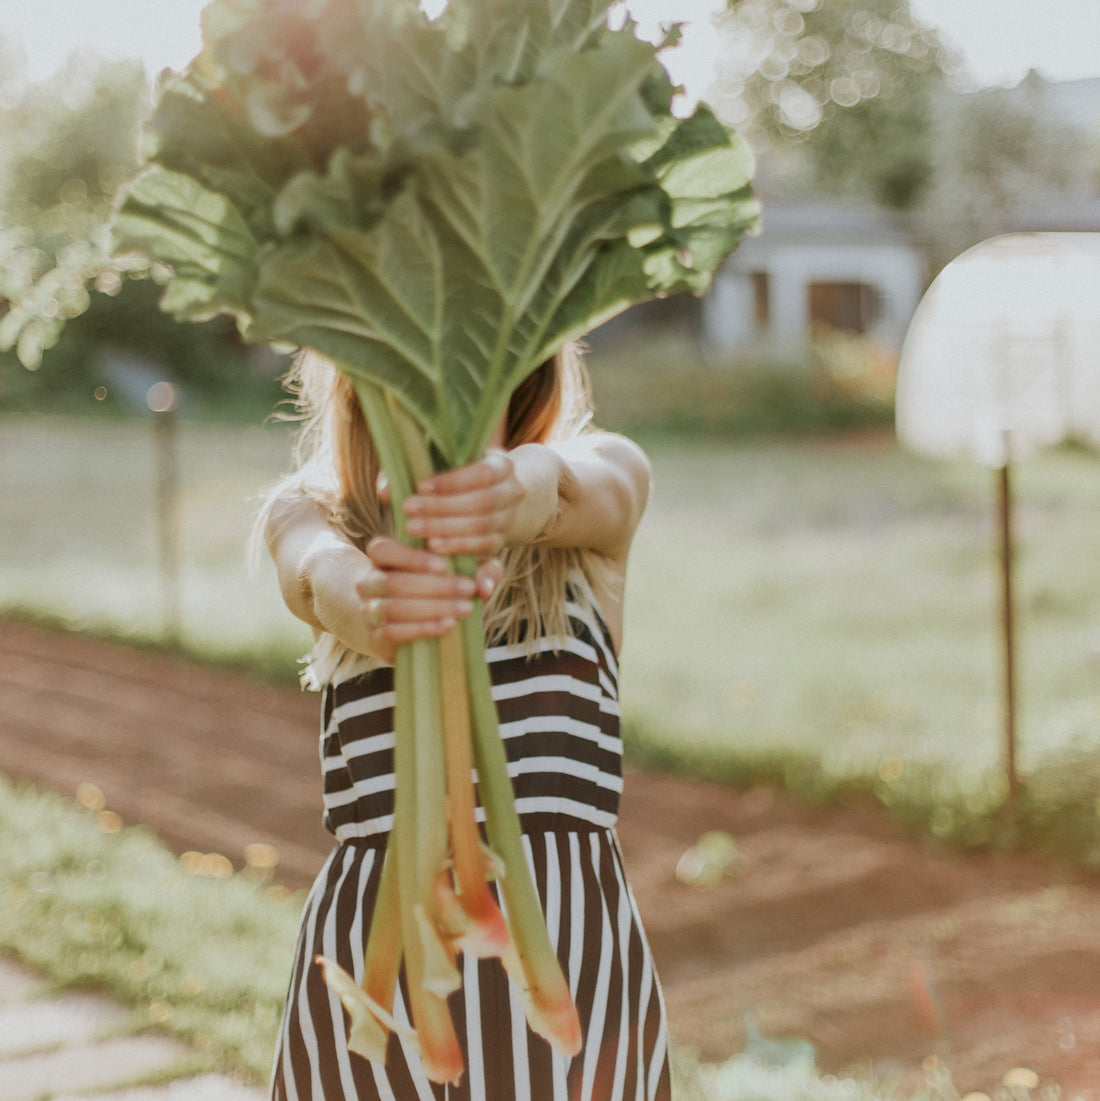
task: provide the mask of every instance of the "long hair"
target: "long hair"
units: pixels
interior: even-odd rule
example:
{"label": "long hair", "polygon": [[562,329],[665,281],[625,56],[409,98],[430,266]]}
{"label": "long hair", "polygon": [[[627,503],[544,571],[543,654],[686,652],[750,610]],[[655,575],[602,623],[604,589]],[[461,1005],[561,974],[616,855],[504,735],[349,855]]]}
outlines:
{"label": "long hair", "polygon": [[[392,522],[378,495],[380,464],[351,382],[325,357],[309,349],[299,353],[284,383],[292,397],[295,411],[289,415],[301,423],[294,452],[295,468],[272,489],[256,523],[258,537],[272,506],[278,500],[297,495],[311,497],[328,512],[331,522],[362,550],[373,536],[392,532]],[[505,575],[485,610],[486,636],[512,646],[524,640],[533,654],[540,638],[563,639],[570,633],[566,605],[570,576],[578,571],[587,578],[600,568],[598,556],[571,548],[555,548],[536,544],[506,548],[501,556]],[[573,438],[591,429],[591,398],[587,374],[578,350],[572,344],[541,364],[511,395],[505,420],[504,447],[509,450],[530,443],[551,443]],[[309,687],[371,667],[374,659],[352,654],[327,634],[318,640],[304,679]],[[588,600],[586,587],[578,598]]]}

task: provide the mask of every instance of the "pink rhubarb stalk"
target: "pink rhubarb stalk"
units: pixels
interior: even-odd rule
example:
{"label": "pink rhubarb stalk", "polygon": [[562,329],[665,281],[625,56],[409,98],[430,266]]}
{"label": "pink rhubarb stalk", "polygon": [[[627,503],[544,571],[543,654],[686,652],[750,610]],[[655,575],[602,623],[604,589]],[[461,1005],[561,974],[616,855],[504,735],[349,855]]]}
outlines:
{"label": "pink rhubarb stalk", "polygon": [[480,957],[503,956],[510,944],[510,937],[503,913],[488,888],[485,858],[477,825],[473,777],[472,728],[465,656],[460,633],[456,628],[440,640],[443,697],[446,702],[443,717],[448,813],[452,854],[458,901],[467,919],[467,925],[460,938],[460,949]]}

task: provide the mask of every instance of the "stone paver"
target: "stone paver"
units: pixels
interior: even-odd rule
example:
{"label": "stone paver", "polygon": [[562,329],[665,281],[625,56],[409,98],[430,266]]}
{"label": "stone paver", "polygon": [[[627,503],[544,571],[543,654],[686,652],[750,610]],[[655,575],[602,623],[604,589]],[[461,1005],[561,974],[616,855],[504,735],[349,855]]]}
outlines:
{"label": "stone paver", "polygon": [[[182,1076],[193,1055],[189,1047],[177,1039],[158,1034],[118,1035],[128,1019],[127,1009],[97,994],[70,992],[50,997],[47,986],[31,970],[11,960],[0,958],[0,1101],[262,1101],[267,1092],[243,1085],[227,1075]],[[134,1086],[154,1078],[163,1079],[156,1085]]]}
{"label": "stone paver", "polygon": [[266,1101],[268,1092],[242,1085],[227,1077],[216,1075],[202,1075],[194,1078],[179,1079],[163,1085],[144,1087],[96,1095],[90,1099],[84,1094],[57,1095],[50,1101]]}
{"label": "stone paver", "polygon": [[9,1057],[39,1051],[57,1046],[89,1042],[116,1026],[123,1024],[128,1016],[125,1010],[107,998],[90,994],[66,994],[57,998],[0,1005],[0,1056]]}
{"label": "stone paver", "polygon": [[3,1083],[3,1101],[38,1101],[42,1098],[55,1096],[62,1091],[108,1089],[142,1080],[182,1064],[190,1053],[187,1047],[178,1041],[163,1036],[144,1035],[110,1039],[99,1042],[69,1045],[50,1051],[13,1058],[0,1063],[0,1079]]}

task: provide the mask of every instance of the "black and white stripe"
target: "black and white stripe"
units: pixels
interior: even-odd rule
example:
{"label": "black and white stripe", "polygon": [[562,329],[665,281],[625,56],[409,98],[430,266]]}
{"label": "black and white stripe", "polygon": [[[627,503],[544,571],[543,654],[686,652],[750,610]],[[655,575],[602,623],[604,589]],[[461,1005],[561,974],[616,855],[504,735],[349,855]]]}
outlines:
{"label": "black and white stripe", "polygon": [[[561,1057],[527,1027],[520,1003],[498,960],[463,959],[464,988],[452,997],[452,1010],[467,1069],[458,1087],[432,1085],[423,1077],[417,1058],[394,1036],[383,1069],[347,1052],[343,1010],[311,962],[317,954],[329,955],[360,979],[364,943],[393,812],[392,671],[380,669],[326,689],[323,708],[322,754],[326,824],[340,841],[307,899],[276,1060],[271,1097],[277,1101],[668,1101],[670,1094],[665,1015],[660,990],[614,832],[622,784],[616,661],[605,629],[596,616],[570,604],[574,636],[527,659],[523,648],[491,647],[487,652],[530,866],[554,944],[581,1017],[585,1044],[576,1058]],[[408,1020],[404,1001],[399,995],[396,1016]]]}

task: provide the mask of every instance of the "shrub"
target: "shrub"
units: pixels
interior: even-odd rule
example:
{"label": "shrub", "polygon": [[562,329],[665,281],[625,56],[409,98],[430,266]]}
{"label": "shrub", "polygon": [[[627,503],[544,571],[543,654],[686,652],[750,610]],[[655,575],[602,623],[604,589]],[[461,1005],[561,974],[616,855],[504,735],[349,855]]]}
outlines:
{"label": "shrub", "polygon": [[817,433],[845,429],[881,427],[892,423],[895,361],[860,337],[834,331],[821,331],[802,356],[779,358],[760,353],[725,359],[709,357],[685,336],[649,339],[639,336],[605,348],[598,344],[589,355],[594,395],[601,426],[629,433],[728,437],[753,434]]}

